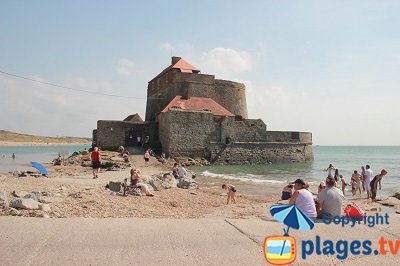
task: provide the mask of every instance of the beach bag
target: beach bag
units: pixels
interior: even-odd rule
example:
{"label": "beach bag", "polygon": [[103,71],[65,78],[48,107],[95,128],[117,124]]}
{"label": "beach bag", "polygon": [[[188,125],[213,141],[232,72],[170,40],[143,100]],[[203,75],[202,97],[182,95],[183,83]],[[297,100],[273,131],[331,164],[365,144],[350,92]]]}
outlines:
{"label": "beach bag", "polygon": [[349,217],[359,217],[364,215],[364,211],[355,203],[353,201],[353,203],[346,206],[344,210],[345,215]]}

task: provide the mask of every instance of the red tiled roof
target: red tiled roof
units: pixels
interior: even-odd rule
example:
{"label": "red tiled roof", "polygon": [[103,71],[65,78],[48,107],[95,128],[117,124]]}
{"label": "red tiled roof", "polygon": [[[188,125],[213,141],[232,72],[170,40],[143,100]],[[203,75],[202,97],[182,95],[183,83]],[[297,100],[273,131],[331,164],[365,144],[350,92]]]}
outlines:
{"label": "red tiled roof", "polygon": [[166,68],[159,74],[150,81],[154,80],[165,73],[171,69],[179,69],[181,72],[186,73],[198,73],[201,71],[195,67],[184,60],[183,59],[179,59],[175,64],[172,64]]}
{"label": "red tiled roof", "polygon": [[[184,60],[183,59],[179,59],[174,65],[171,65],[172,68],[179,69],[181,70],[181,72],[187,72],[200,71],[195,67],[190,64]],[[185,71],[182,71],[183,69]]]}
{"label": "red tiled roof", "polygon": [[211,111],[214,115],[221,116],[236,116],[233,114],[225,108],[213,100],[209,98],[197,97],[191,97],[188,99],[182,99],[182,97],[178,95],[160,112],[167,112],[170,108],[175,107],[179,107],[180,109],[189,110],[194,110],[198,111],[207,110]]}

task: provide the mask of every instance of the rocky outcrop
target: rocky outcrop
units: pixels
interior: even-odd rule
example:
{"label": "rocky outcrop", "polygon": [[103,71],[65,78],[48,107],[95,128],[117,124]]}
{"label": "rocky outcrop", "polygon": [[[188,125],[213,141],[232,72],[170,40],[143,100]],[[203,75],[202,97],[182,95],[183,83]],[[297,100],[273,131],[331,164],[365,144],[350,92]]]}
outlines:
{"label": "rocky outcrop", "polygon": [[40,209],[39,208],[39,203],[31,198],[27,199],[23,198],[24,199],[16,199],[11,202],[11,207],[19,209],[34,210]]}
{"label": "rocky outcrop", "polygon": [[177,186],[178,188],[189,189],[198,189],[199,187],[198,183],[194,180],[189,178],[181,178],[178,183]]}

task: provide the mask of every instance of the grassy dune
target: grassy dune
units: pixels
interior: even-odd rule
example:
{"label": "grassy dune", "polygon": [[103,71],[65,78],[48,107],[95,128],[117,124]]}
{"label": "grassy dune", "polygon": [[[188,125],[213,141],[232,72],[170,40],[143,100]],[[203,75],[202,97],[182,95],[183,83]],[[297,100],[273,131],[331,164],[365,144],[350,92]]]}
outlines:
{"label": "grassy dune", "polygon": [[0,131],[0,143],[24,143],[51,144],[62,144],[83,143],[81,144],[87,143],[91,143],[91,139],[89,138],[70,137],[66,136],[59,137],[39,136],[26,134],[22,134],[9,131],[1,130]]}

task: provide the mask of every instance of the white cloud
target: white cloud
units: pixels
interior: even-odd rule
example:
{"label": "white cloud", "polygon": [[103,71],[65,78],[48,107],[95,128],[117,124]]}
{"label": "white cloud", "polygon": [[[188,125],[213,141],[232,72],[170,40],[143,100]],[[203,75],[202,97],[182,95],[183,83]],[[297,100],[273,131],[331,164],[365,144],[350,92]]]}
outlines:
{"label": "white cloud", "polygon": [[117,65],[114,67],[117,73],[121,75],[127,76],[131,75],[133,71],[134,63],[128,59],[123,58],[119,60],[118,59]]}
{"label": "white cloud", "polygon": [[163,51],[172,52],[170,51],[175,51],[175,47],[171,44],[167,42],[168,43],[164,43],[160,46],[160,50]]}
{"label": "white cloud", "polygon": [[223,48],[215,48],[203,54],[200,59],[201,68],[203,73],[215,74],[217,78],[227,78],[233,79],[239,74],[243,72],[248,71],[252,69],[252,58],[250,53],[244,51],[240,52],[230,48]]}

